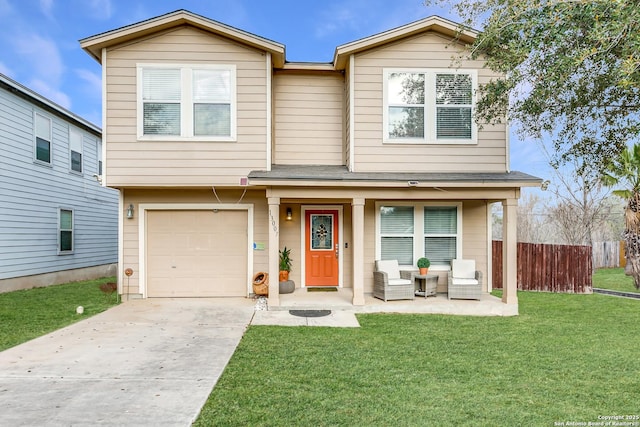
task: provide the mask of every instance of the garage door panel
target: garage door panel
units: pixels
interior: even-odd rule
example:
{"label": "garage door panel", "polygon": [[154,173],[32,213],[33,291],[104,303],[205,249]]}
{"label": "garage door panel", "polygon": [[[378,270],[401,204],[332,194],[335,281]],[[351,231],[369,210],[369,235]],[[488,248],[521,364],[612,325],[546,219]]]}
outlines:
{"label": "garage door panel", "polygon": [[234,210],[214,212],[210,210],[200,211],[147,211],[147,293],[149,297],[202,297],[225,296],[247,296],[247,253],[248,243],[247,230],[248,212]]}

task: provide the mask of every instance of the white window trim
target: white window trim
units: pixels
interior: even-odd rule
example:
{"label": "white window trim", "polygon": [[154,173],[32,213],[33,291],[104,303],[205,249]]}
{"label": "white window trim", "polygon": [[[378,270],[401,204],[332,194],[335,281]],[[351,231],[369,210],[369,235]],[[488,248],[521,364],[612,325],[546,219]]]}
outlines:
{"label": "white window trim", "polygon": [[[236,64],[195,64],[173,63],[136,63],[136,70],[137,92],[136,97],[137,109],[137,140],[142,141],[224,141],[235,142],[237,138],[237,81]],[[226,137],[218,136],[193,136],[193,123],[192,73],[193,69],[210,70],[228,70],[231,74],[231,81],[230,136]],[[144,135],[143,122],[143,70],[148,68],[181,69],[181,88],[182,98],[180,102],[181,126],[181,135]]]}
{"label": "white window trim", "polygon": [[[476,106],[477,87],[478,83],[477,70],[473,69],[419,68],[383,68],[383,143],[396,144],[426,144],[449,145],[455,144],[460,145],[477,145],[478,133],[477,125],[473,117]],[[416,73],[425,74],[425,127],[424,138],[389,138],[388,111],[389,111],[388,92],[388,76],[393,73]],[[437,113],[435,99],[435,78],[436,74],[467,74],[472,76],[472,134],[471,139],[436,139],[436,117]]]}
{"label": "white window trim", "polygon": [[[64,207],[58,207],[57,214],[57,255],[69,255],[74,253],[75,249],[75,213],[73,209]],[[71,251],[65,251],[61,250],[61,231],[63,231],[60,225],[61,214],[62,210],[71,212],[72,219],[71,228]]]}
{"label": "white window trim", "polygon": [[[74,127],[69,126],[69,133],[68,137],[69,145],[69,171],[75,174],[82,175],[84,172],[84,133]],[[72,168],[72,152],[76,150],[73,150],[71,144],[72,134],[73,133],[77,134],[80,138],[81,144],[79,154],[80,152],[80,171],[77,171]]]}
{"label": "white window trim", "polygon": [[[413,206],[414,210],[413,256],[415,261],[424,256],[424,207],[431,206],[444,206],[457,208],[457,224],[456,247],[456,258],[462,258],[462,238],[463,234],[462,211],[462,202],[425,202],[403,201],[379,201],[375,203],[376,214],[375,215],[375,231],[376,235],[375,246],[376,260],[381,259],[381,227],[380,208],[384,206]],[[450,266],[440,265],[431,265],[430,270],[435,271],[446,271],[450,270]],[[401,265],[400,267],[404,269],[417,269],[417,265]]]}
{"label": "white window trim", "polygon": [[[40,165],[51,167],[53,166],[53,122],[52,118],[48,116],[37,111],[34,111],[33,116],[33,158],[34,162]],[[49,145],[49,162],[37,159],[37,117],[39,116],[49,121],[49,132],[50,136]]]}
{"label": "white window trim", "polygon": [[[103,155],[102,140],[99,138],[95,138],[96,146],[96,168],[95,172],[98,177],[102,177],[104,168]],[[100,163],[102,163],[102,168],[100,167]]]}

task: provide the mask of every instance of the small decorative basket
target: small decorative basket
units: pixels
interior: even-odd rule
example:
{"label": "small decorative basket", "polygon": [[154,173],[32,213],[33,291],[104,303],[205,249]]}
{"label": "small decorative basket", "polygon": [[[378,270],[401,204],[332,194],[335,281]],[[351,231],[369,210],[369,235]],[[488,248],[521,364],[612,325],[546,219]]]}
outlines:
{"label": "small decorative basket", "polygon": [[264,272],[259,272],[254,275],[253,280],[253,291],[255,295],[268,295],[269,284],[268,279],[268,273]]}

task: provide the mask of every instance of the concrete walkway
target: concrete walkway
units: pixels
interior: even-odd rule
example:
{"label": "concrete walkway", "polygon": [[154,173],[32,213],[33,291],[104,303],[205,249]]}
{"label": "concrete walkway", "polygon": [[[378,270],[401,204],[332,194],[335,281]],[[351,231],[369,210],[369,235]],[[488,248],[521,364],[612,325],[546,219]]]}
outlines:
{"label": "concrete walkway", "polygon": [[[476,315],[512,315],[518,313],[504,312],[504,305],[495,297],[484,295],[482,301],[448,301],[446,297],[384,302],[367,297],[365,306],[352,307],[349,289],[331,295],[308,295],[303,291],[281,299],[284,305],[269,311],[259,300],[243,298],[159,299],[133,300],[70,326],[0,353],[0,426],[189,426],[196,418],[235,350],[248,325],[359,327],[355,312],[430,313]],[[330,309],[331,314],[321,317],[302,317],[293,315],[287,310],[313,310]]]}
{"label": "concrete walkway", "polygon": [[0,353],[0,426],[189,426],[195,419],[234,351],[254,313],[254,300],[242,298],[218,299],[153,299],[129,301],[91,318]]}

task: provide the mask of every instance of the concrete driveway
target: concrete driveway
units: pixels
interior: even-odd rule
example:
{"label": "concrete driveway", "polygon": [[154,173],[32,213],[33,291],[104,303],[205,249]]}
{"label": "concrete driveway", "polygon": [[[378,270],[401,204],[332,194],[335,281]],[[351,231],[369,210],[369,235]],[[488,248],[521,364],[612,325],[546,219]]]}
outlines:
{"label": "concrete driveway", "polygon": [[130,301],[81,322],[0,353],[0,426],[189,426],[195,419],[234,351],[254,313],[254,301],[243,298],[222,298],[218,299],[151,299]]}

